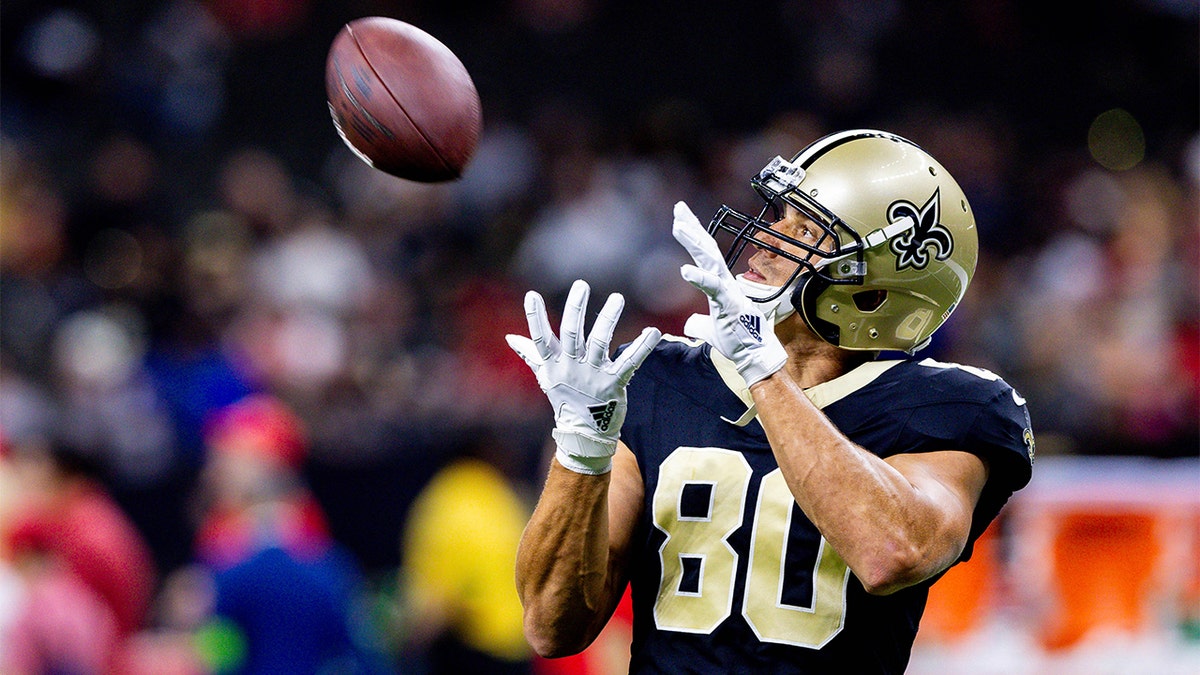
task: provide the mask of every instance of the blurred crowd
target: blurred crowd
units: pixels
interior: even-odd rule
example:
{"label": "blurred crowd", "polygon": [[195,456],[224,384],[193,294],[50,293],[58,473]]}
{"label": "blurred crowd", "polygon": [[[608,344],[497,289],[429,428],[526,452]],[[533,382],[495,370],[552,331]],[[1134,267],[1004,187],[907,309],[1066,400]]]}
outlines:
{"label": "blurred crowd", "polygon": [[[504,333],[525,331],[521,295],[533,287],[557,307],[573,279],[588,279],[596,297],[618,290],[629,300],[618,343],[651,324],[674,333],[703,300],[677,276],[685,257],[669,235],[670,204],[685,199],[699,215],[753,200],[747,179],[776,154],[789,155],[825,133],[854,126],[885,127],[929,149],[962,183],[978,215],[982,259],[967,298],[924,355],[1001,372],[1030,401],[1041,454],[1194,457],[1200,444],[1200,142],[1197,126],[1197,9],[1194,2],[1113,0],[1082,7],[979,0],[947,6],[928,0],[726,3],[523,0],[489,3],[184,0],[50,3],[14,0],[0,8],[0,652],[15,672],[273,672],[271,663],[311,664],[311,672],[464,672],[528,672],[533,664],[521,641],[511,579],[486,564],[514,544],[542,471],[550,412],[528,369],[504,344]],[[433,185],[404,182],[371,169],[340,144],[323,105],[323,54],[340,24],[366,14],[393,16],[422,26],[456,50],[477,81],[485,109],[482,143],[462,180]]]}

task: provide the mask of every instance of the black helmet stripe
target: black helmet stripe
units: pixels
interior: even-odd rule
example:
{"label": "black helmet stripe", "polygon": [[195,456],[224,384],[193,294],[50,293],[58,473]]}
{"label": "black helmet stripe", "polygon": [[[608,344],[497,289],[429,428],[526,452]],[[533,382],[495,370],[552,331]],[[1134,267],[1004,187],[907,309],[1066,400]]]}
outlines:
{"label": "black helmet stripe", "polygon": [[795,157],[793,163],[807,170],[812,163],[831,150],[848,142],[865,138],[885,138],[911,145],[919,149],[919,146],[904,138],[885,132],[869,129],[855,129],[834,133],[817,140],[811,144]]}

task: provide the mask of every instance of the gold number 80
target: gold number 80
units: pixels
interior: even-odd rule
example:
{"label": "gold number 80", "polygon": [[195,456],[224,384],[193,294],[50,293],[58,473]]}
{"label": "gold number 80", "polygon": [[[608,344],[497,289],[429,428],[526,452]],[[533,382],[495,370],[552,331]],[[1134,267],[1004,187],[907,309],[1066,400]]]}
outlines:
{"label": "gold number 80", "polygon": [[[659,551],[662,574],[653,614],[658,629],[708,634],[732,614],[739,555],[726,540],[742,524],[752,471],[742,454],[727,449],[681,447],[662,463],[653,500],[653,523],[667,537]],[[843,560],[823,539],[812,573],[812,597],[807,606],[789,605],[782,600],[787,540],[794,500],[778,468],[762,478],[753,517],[752,538],[742,611],[743,617],[761,641],[819,649],[840,632],[844,624],[845,600],[849,571]],[[687,485],[708,486],[709,503],[706,515],[682,515],[681,502]],[[685,567],[690,568],[690,587],[684,588]]]}

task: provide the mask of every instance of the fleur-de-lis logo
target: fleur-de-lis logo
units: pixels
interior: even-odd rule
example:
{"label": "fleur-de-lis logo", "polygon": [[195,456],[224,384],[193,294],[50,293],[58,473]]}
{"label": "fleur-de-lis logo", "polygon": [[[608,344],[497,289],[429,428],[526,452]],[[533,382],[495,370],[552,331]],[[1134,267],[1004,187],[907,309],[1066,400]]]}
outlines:
{"label": "fleur-de-lis logo", "polygon": [[934,192],[926,203],[919,208],[907,201],[895,201],[888,209],[887,217],[889,222],[894,223],[906,217],[914,218],[916,225],[904,234],[891,240],[890,248],[897,257],[896,267],[897,271],[910,267],[919,270],[924,268],[931,262],[929,247],[934,248],[933,254],[937,260],[946,260],[953,252],[953,239],[949,230],[940,224],[940,188]]}

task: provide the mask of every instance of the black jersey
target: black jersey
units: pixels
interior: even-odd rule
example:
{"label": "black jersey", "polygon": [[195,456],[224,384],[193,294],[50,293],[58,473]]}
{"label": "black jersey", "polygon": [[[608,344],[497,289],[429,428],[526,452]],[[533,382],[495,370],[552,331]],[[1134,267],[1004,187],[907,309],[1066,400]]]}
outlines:
{"label": "black jersey", "polygon": [[[793,500],[752,408],[750,396],[730,363],[702,342],[666,337],[642,365],[628,387],[629,410],[621,438],[636,455],[645,485],[645,500],[630,566],[635,618],[631,673],[901,673],[906,667],[931,580],[886,596],[870,596]],[[974,514],[970,542],[980,535],[1012,494],[1030,480],[1034,441],[1025,403],[1011,387],[988,371],[930,361],[872,361],[805,393],[850,440],[880,456],[951,449],[975,453],[989,461],[989,478]]]}

